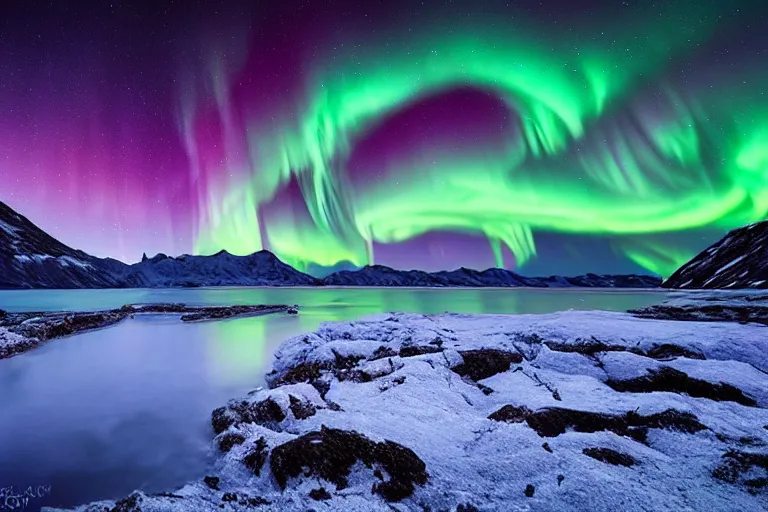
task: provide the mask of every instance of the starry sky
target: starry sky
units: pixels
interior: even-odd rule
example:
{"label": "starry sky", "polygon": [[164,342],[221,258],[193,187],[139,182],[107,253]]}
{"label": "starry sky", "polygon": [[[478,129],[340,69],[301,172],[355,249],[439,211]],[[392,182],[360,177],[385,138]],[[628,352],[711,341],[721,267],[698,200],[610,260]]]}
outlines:
{"label": "starry sky", "polygon": [[9,0],[0,9],[0,198],[65,243],[95,255],[136,262],[144,252],[212,254],[222,249],[240,255],[267,248],[298,269],[321,275],[334,269],[376,264],[431,270],[501,266],[530,275],[624,272],[668,274],[730,229],[768,217],[768,7],[753,1],[417,1],[229,1],[84,2]]}

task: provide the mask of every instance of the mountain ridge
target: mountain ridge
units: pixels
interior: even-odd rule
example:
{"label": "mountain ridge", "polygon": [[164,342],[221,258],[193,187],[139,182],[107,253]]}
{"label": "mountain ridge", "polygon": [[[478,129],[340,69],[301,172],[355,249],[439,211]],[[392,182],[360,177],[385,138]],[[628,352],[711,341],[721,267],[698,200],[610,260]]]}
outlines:
{"label": "mountain ridge", "polygon": [[160,253],[148,258],[145,253],[139,262],[130,265],[110,258],[98,258],[63,244],[0,201],[0,289],[58,288],[65,289],[88,288],[148,288],[226,286],[364,286],[399,287],[585,287],[655,288],[661,284],[661,278],[644,275],[605,275],[589,274],[572,277],[555,276],[543,277],[526,277],[509,270],[498,268],[479,270],[463,267],[449,271],[398,270],[382,265],[369,265],[356,270],[342,270],[319,279],[291,267],[269,251],[263,250],[244,256],[234,255],[224,250],[208,256],[182,255],[175,257]]}
{"label": "mountain ridge", "polygon": [[768,220],[735,229],[726,234],[723,238],[706,248],[661,283],[663,288],[690,289],[768,289]]}
{"label": "mountain ridge", "polygon": [[0,201],[0,288],[100,288],[119,287],[119,281],[114,277],[128,265],[110,258],[98,258],[63,244],[4,203]]}

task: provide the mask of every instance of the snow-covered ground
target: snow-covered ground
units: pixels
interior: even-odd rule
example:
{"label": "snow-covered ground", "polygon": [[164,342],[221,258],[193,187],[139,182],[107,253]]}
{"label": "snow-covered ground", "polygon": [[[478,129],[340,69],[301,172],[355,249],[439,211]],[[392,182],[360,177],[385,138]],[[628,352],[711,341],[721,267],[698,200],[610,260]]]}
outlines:
{"label": "snow-covered ground", "polygon": [[[352,322],[325,324],[316,332],[285,341],[276,355],[269,390],[258,390],[213,412],[214,443],[224,451],[207,478],[161,497],[136,493],[118,502],[118,511],[205,510],[485,511],[618,510],[720,511],[765,510],[768,503],[768,328],[755,324],[684,322],[641,319],[622,313],[570,311],[546,315],[498,316],[387,314]],[[116,504],[101,502],[78,510],[101,511]]]}

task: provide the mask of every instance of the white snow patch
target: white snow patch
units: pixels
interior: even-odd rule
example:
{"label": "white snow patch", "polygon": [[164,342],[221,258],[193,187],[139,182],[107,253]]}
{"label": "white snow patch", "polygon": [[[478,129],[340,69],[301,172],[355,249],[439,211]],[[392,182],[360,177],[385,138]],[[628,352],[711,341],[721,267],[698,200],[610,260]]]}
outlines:
{"label": "white snow patch", "polygon": [[94,267],[88,263],[72,257],[70,256],[59,256],[57,259],[61,265],[66,266],[72,265],[77,266],[84,269],[91,269]]}
{"label": "white snow patch", "polygon": [[0,359],[8,356],[20,351],[29,345],[34,345],[38,343],[38,340],[34,338],[30,339],[9,331],[5,327],[0,327]]}
{"label": "white snow patch", "polygon": [[17,235],[21,230],[5,222],[0,220],[0,229],[1,229],[8,233],[10,236],[15,238]]}
{"label": "white snow patch", "polygon": [[29,255],[21,254],[19,255],[15,255],[14,258],[23,263],[41,263],[50,259],[55,259],[65,266],[69,264],[75,264],[79,266],[91,266],[86,263],[80,261],[68,256],[63,256],[56,258],[47,254],[33,254]]}
{"label": "white snow patch", "polygon": [[741,261],[747,256],[743,255],[736,258],[727,264],[718,269],[715,273],[715,275],[719,274],[731,267],[737,264]]}

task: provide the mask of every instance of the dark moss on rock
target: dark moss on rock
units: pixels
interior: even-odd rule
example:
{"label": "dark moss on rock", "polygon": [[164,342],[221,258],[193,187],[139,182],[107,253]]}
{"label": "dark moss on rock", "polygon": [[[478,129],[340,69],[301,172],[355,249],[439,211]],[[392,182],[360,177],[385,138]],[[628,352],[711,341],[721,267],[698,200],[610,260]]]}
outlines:
{"label": "dark moss on rock", "polygon": [[613,465],[619,465],[627,467],[631,467],[637,463],[636,459],[629,455],[608,448],[591,447],[583,449],[583,453],[588,456],[597,460]]}
{"label": "dark moss on rock", "polygon": [[453,371],[474,381],[479,381],[509,370],[512,363],[520,363],[523,359],[522,355],[518,353],[494,349],[480,349],[459,352],[463,358],[463,362],[452,369]]}
{"label": "dark moss on rock", "polygon": [[[274,380],[268,380],[269,387],[273,389],[282,385],[306,382],[312,382],[320,377],[325,367],[317,362],[311,362],[307,363],[301,363],[292,367],[281,376]],[[274,374],[269,375],[274,377]]]}
{"label": "dark moss on rock", "polygon": [[376,360],[391,357],[397,356],[398,354],[396,351],[389,347],[382,345],[375,350],[369,360]]}
{"label": "dark moss on rock", "polygon": [[212,412],[212,418],[211,420],[213,429],[216,434],[223,432],[235,423],[235,418],[230,412],[227,407],[219,407]]}
{"label": "dark moss on rock", "polygon": [[532,414],[531,410],[524,406],[519,407],[510,405],[504,405],[504,406],[487,417],[490,419],[497,421],[501,421],[511,423],[520,423],[525,421]]}
{"label": "dark moss on rock", "polygon": [[252,403],[244,400],[236,403],[231,403],[224,407],[219,407],[213,411],[211,421],[213,429],[216,434],[220,434],[235,424],[246,423],[255,423],[276,430],[280,430],[279,423],[285,419],[285,414],[281,407],[271,397],[259,403]]}
{"label": "dark moss on rock", "polygon": [[265,439],[263,437],[258,439],[254,445],[243,459],[243,464],[257,476],[259,476],[268,456],[269,452]]}
{"label": "dark moss on rock", "polygon": [[756,489],[760,489],[768,487],[768,478],[762,477],[760,478],[750,479],[744,481],[744,485],[748,487]]}
{"label": "dark moss on rock", "polygon": [[231,432],[233,433],[226,433],[220,436],[218,440],[218,444],[219,448],[222,452],[228,452],[236,445],[244,444],[245,438],[241,433]]}
{"label": "dark moss on rock", "polygon": [[336,485],[337,491],[346,488],[351,467],[359,461],[367,467],[373,469],[381,469],[391,477],[388,481],[376,482],[372,490],[388,501],[398,501],[412,494],[416,485],[424,485],[428,477],[425,464],[411,449],[390,441],[377,443],[356,432],[322,427],[320,431],[310,432],[273,449],[270,461],[270,468],[279,486],[284,489],[289,479],[301,476],[316,476]]}
{"label": "dark moss on rock", "polygon": [[316,407],[312,403],[307,400],[302,400],[293,395],[289,396],[290,403],[289,407],[295,418],[301,420],[308,418],[316,414]]}
{"label": "dark moss on rock", "polygon": [[420,355],[443,352],[445,350],[441,347],[432,345],[409,345],[401,347],[399,353],[400,357],[412,357]]}
{"label": "dark moss on rock", "polygon": [[568,353],[577,353],[591,357],[598,353],[614,351],[627,351],[627,347],[619,345],[609,345],[593,337],[588,340],[578,339],[573,343],[543,342],[550,350]]}
{"label": "dark moss on rock", "polygon": [[134,493],[129,496],[115,502],[115,506],[109,512],[141,512],[141,506],[143,499],[141,495],[137,493]]}
{"label": "dark moss on rock", "polygon": [[343,409],[338,403],[328,400],[326,402],[328,409],[335,412],[339,412],[343,411]]}
{"label": "dark moss on rock", "polygon": [[309,493],[310,498],[317,501],[322,501],[331,499],[332,496],[330,494],[324,487],[318,487],[320,488],[312,489]]}
{"label": "dark moss on rock", "polygon": [[341,369],[334,372],[335,377],[340,381],[348,381],[361,383],[362,382],[370,382],[372,379],[371,375],[365,372],[358,369]]}
{"label": "dark moss on rock", "polygon": [[486,386],[480,383],[475,383],[479,390],[480,389],[483,394],[487,396],[495,392],[495,390],[488,386]]}
{"label": "dark moss on rock", "polygon": [[219,408],[214,411],[212,421],[214,425],[214,430],[224,427],[229,428],[232,424],[249,423],[254,423],[277,431],[281,430],[280,423],[285,419],[286,415],[281,406],[270,397],[262,401],[254,403],[246,400],[231,403],[225,408]]}
{"label": "dark moss on rock", "polygon": [[630,437],[640,442],[645,442],[648,428],[675,430],[691,433],[706,429],[693,414],[670,409],[660,413],[645,416],[632,412],[621,415],[615,415],[559,408],[544,408],[534,412],[524,407],[505,405],[487,418],[497,421],[517,423],[524,421],[542,437],[556,437],[570,430],[588,433],[603,431],[610,431],[622,436]]}
{"label": "dark moss on rock", "polygon": [[631,426],[658,429],[674,430],[691,434],[708,428],[699,422],[697,417],[692,413],[680,411],[673,409],[669,409],[662,412],[644,416],[631,411],[626,414],[627,423]]}
{"label": "dark moss on rock", "polygon": [[722,456],[721,464],[712,472],[713,477],[725,482],[734,484],[739,482],[742,476],[747,473],[756,468],[760,468],[765,471],[768,471],[768,453],[743,452],[743,451],[730,450]]}
{"label": "dark moss on rock", "polygon": [[219,490],[220,477],[210,476],[205,476],[203,480],[204,483],[210,488],[214,490]]}
{"label": "dark moss on rock", "polygon": [[683,357],[691,359],[703,360],[707,358],[702,353],[694,351],[690,349],[671,344],[662,344],[655,346],[646,352],[645,355],[650,358],[661,360],[674,359],[674,358]]}
{"label": "dark moss on rock", "polygon": [[693,378],[681,371],[668,367],[663,367],[657,370],[650,370],[647,375],[627,380],[609,380],[605,383],[616,391],[637,393],[664,392],[682,393],[693,397],[706,398],[717,401],[729,401],[752,407],[758,405],[755,400],[747,396],[739,389],[727,383],[720,383],[714,384],[707,381]]}
{"label": "dark moss on rock", "polygon": [[524,420],[542,437],[555,437],[564,433],[570,429],[580,432],[612,431],[620,435],[629,436],[629,425],[624,417],[605,414],[558,408],[546,408],[527,415]]}
{"label": "dark moss on rock", "polygon": [[573,343],[543,342],[551,350],[559,352],[572,353],[577,353],[594,358],[598,353],[611,352],[630,352],[657,360],[668,360],[683,357],[702,360],[706,357],[701,353],[687,348],[672,344],[666,344],[656,345],[647,351],[644,351],[636,347],[629,347],[621,345],[615,345],[607,344],[593,337],[588,340],[577,340]]}

